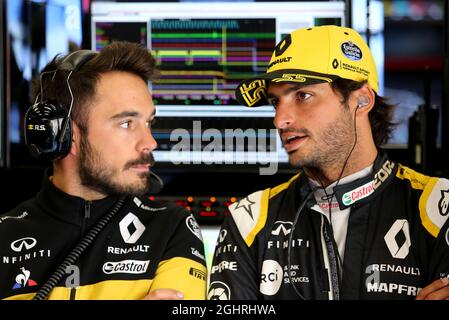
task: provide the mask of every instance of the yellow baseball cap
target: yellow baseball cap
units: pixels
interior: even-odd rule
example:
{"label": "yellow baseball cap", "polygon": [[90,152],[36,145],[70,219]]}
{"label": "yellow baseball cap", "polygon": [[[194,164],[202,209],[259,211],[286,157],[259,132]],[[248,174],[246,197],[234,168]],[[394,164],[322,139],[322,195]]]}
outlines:
{"label": "yellow baseball cap", "polygon": [[338,78],[342,78],[361,82],[366,81],[373,90],[378,94],[378,77],[375,63],[369,48],[359,33],[352,29],[338,26],[329,25],[295,30],[277,44],[273,53],[266,73],[243,81],[238,85],[235,92],[237,101],[244,106],[253,107],[268,105],[266,95],[268,82],[302,83],[306,85],[319,83],[330,82]]}

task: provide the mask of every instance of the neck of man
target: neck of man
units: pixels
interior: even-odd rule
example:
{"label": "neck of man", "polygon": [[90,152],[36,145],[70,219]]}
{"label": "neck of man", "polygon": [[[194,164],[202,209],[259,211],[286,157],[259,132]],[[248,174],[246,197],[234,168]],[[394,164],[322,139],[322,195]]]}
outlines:
{"label": "neck of man", "polygon": [[108,195],[104,194],[86,187],[82,185],[78,170],[77,171],[76,166],[69,163],[68,159],[64,159],[55,162],[53,166],[53,175],[49,178],[55,186],[62,191],[72,196],[79,197],[87,201],[103,199]]}
{"label": "neck of man", "polygon": [[348,159],[349,152],[343,156],[341,160],[331,166],[327,166],[323,168],[319,167],[305,167],[303,168],[306,175],[310,178],[320,183],[324,187],[328,186],[344,177],[348,176],[361,170],[373,164],[377,156],[378,152],[374,143],[371,138],[371,141],[359,141]]}

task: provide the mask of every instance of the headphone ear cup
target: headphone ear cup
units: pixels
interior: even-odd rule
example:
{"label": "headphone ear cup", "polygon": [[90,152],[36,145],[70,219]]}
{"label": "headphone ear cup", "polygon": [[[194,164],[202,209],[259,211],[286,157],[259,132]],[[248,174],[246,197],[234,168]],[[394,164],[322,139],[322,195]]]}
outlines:
{"label": "headphone ear cup", "polygon": [[[61,104],[49,102],[40,102],[30,107],[25,116],[24,122],[25,130],[24,134],[25,138],[25,142],[32,156],[44,160],[54,160],[65,157],[70,151],[72,139],[72,129],[70,120],[68,116],[67,108]],[[69,121],[65,131],[64,129],[66,121]]]}

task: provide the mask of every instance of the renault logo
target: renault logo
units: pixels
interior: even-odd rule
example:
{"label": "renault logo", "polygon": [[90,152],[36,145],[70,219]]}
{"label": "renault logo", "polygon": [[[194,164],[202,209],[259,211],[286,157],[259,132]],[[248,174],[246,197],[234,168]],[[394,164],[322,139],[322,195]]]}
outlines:
{"label": "renault logo", "polygon": [[26,237],[24,238],[18,239],[12,242],[11,245],[11,249],[16,252],[20,252],[24,250],[29,250],[35,246],[37,242],[35,238],[30,237]]}
{"label": "renault logo", "polygon": [[125,243],[133,244],[137,241],[145,230],[146,229],[137,216],[130,212],[119,222],[120,232]]}
{"label": "renault logo", "polygon": [[408,220],[402,219],[397,219],[393,224],[389,230],[384,237],[385,242],[393,258],[403,259],[406,258],[409,253],[411,243]]}

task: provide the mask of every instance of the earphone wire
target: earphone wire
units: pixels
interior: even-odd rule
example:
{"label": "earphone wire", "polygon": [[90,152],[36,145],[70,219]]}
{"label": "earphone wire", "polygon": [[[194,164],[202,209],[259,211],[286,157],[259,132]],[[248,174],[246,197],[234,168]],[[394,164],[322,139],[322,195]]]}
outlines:
{"label": "earphone wire", "polygon": [[287,270],[289,281],[293,288],[295,292],[301,300],[306,300],[305,298],[299,291],[292,280],[291,273],[291,252],[293,233],[301,212],[304,208],[309,198],[313,195],[316,190],[316,188],[312,188],[312,189],[307,195],[298,209],[295,215],[295,216],[289,236],[288,242],[287,263]]}
{"label": "earphone wire", "polygon": [[[356,125],[356,114],[358,107],[354,111],[354,142],[352,147],[347,157],[341,170],[336,184],[333,188],[333,190],[338,186],[342,177],[344,171],[348,163],[349,159],[357,144],[358,139]],[[328,212],[331,231],[335,241],[332,219],[332,200],[335,196],[335,192],[328,194],[319,176],[317,176],[319,182],[326,196],[328,203]],[[336,250],[337,255],[339,276],[341,279],[343,272],[343,262],[340,254],[338,248],[338,243],[337,246],[337,252]]]}
{"label": "earphone wire", "polygon": [[[304,208],[307,201],[315,192],[318,188],[313,188],[305,198],[301,205],[297,211],[294,219],[290,233],[288,242],[287,265],[287,269],[289,281],[295,292],[301,300],[305,300],[304,296],[299,292],[292,280],[291,273],[291,252],[293,233],[301,212]],[[354,143],[345,161],[336,184],[334,188],[338,185],[352,153],[356,146],[358,140],[356,126],[356,115],[357,107],[354,113]],[[319,176],[317,176],[321,187],[324,191],[328,200],[329,208],[329,218],[331,230],[333,236],[331,205],[333,197],[335,196],[333,192],[331,197],[327,192]],[[337,247],[337,254],[339,273],[339,277],[341,277],[343,269],[343,263]]]}

